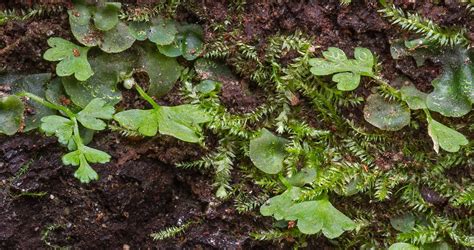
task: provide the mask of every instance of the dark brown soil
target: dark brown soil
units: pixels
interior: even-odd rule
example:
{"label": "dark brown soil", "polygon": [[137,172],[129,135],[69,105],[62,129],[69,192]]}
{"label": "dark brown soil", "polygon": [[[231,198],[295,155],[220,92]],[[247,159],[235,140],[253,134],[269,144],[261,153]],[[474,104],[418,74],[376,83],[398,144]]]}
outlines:
{"label": "dark brown soil", "polygon": [[[205,152],[198,147],[166,137],[151,139],[127,139],[115,133],[97,134],[92,145],[111,154],[113,160],[109,163],[95,167],[101,179],[88,185],[81,184],[72,177],[73,168],[63,166],[60,159],[65,150],[52,138],[32,133],[8,137],[0,136],[0,249],[28,249],[47,248],[47,244],[87,249],[150,248],[270,248],[267,244],[249,239],[249,233],[271,225],[271,220],[265,220],[252,215],[242,215],[237,213],[231,202],[221,202],[214,198],[212,175],[174,168],[173,163],[199,158]],[[392,60],[390,56],[390,40],[401,37],[400,32],[377,13],[378,5],[376,0],[353,1],[351,5],[342,8],[336,0],[310,1],[248,1],[242,16],[233,15],[224,1],[195,1],[196,9],[181,7],[178,17],[201,22],[206,30],[206,38],[211,41],[214,36],[209,24],[222,21],[229,17],[235,21],[242,20],[242,29],[238,37],[263,48],[269,36],[279,33],[290,33],[299,30],[314,36],[314,44],[323,49],[332,46],[341,48],[350,56],[354,47],[360,46],[368,48],[376,53],[383,65],[383,75],[390,80],[402,74],[408,77],[422,90],[429,91],[431,81],[439,74],[439,65],[430,62],[418,69],[411,58],[399,61]],[[42,59],[42,55],[47,48],[46,39],[51,36],[59,36],[72,40],[67,21],[67,13],[47,17],[36,18],[26,22],[14,21],[0,27],[0,72],[21,72],[25,73],[54,72],[54,65]],[[233,111],[243,112],[253,109],[261,98],[250,90],[247,78],[223,86],[221,100]],[[455,5],[410,4],[411,1],[395,1],[400,5],[420,11],[425,15],[443,24],[458,24],[466,21]],[[178,225],[190,220],[202,222],[190,227],[185,234],[169,241],[153,241],[149,234],[170,226]],[[124,94],[125,101],[119,106],[139,105],[134,95]],[[173,104],[180,103],[179,98],[174,91],[160,101]],[[0,7],[7,8],[17,7],[19,2],[11,1]],[[326,240],[312,243],[320,248],[328,244]],[[29,170],[23,175],[18,174],[26,165]],[[283,246],[275,244],[272,248]]]}

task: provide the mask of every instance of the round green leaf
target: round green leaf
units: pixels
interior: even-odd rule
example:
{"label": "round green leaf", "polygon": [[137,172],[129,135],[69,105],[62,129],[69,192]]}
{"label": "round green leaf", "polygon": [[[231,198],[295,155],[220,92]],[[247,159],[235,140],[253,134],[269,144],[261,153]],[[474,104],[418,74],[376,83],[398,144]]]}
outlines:
{"label": "round green leaf", "polygon": [[24,106],[20,98],[16,96],[13,95],[0,98],[0,133],[8,135],[12,135],[16,133],[20,128],[23,116]]}
{"label": "round green leaf", "polygon": [[177,57],[182,55],[183,53],[182,49],[183,37],[182,35],[177,35],[176,38],[171,44],[167,45],[157,45],[159,52],[168,57]]}
{"label": "round green leaf", "polygon": [[69,17],[69,21],[71,24],[78,25],[84,25],[89,24],[89,23],[91,16],[91,12],[90,7],[85,5],[79,4],[75,4],[73,9],[69,10],[68,11]]}
{"label": "round green leaf", "polygon": [[103,31],[107,31],[111,29],[117,24],[119,20],[118,17],[121,7],[121,3],[111,2],[107,3],[104,3],[104,6],[100,6],[95,13],[93,19],[94,19],[94,23],[96,28]]}
{"label": "round green leaf", "polygon": [[415,217],[410,213],[406,214],[405,214],[391,218],[390,217],[390,222],[392,226],[392,227],[401,232],[408,232],[412,230],[414,228],[415,224]]}
{"label": "round green leaf", "polygon": [[259,135],[255,138],[250,141],[250,153],[249,151],[250,158],[257,168],[266,173],[271,174],[277,174],[282,170],[283,166],[283,162],[286,153],[285,146],[288,140],[274,135],[266,129],[262,129]]}
{"label": "round green leaf", "polygon": [[129,23],[130,32],[131,34],[136,40],[143,41],[147,39],[147,33],[150,28],[150,24],[147,22],[146,22],[133,21]]}
{"label": "round green leaf", "polygon": [[210,80],[203,80],[197,85],[196,86],[196,90],[203,94],[208,94],[215,90],[219,88],[220,83],[216,81]]}
{"label": "round green leaf", "polygon": [[129,28],[124,22],[119,22],[114,28],[104,33],[103,42],[99,46],[102,50],[108,53],[116,53],[121,52],[131,47],[135,41],[134,37],[131,33]]}
{"label": "round green leaf", "polygon": [[389,249],[390,250],[418,250],[419,248],[411,244],[407,243],[399,242],[400,243],[395,243],[390,246]]}
{"label": "round green leaf", "polygon": [[148,91],[149,95],[161,96],[169,92],[173,87],[175,83],[179,78],[182,68],[178,63],[175,58],[166,57],[157,51],[156,47],[149,43],[147,43],[137,48],[140,58],[136,68],[143,70],[147,73],[150,79],[150,85]]}
{"label": "round green leaf", "polygon": [[182,53],[184,58],[188,60],[193,60],[195,59],[201,54],[203,47],[202,41],[196,34],[192,33],[188,33],[185,37],[185,38],[182,42]]}
{"label": "round green leaf", "polygon": [[381,130],[395,131],[399,130],[410,123],[410,110],[399,103],[400,102],[386,100],[381,96],[377,94],[371,94],[367,99],[366,104],[364,108],[364,117],[366,121],[378,128],[383,129]]}
{"label": "round green leaf", "polygon": [[101,37],[101,33],[93,27],[90,23],[91,14],[90,7],[83,5],[78,4],[74,6],[74,9],[68,11],[71,30],[75,38],[82,44],[89,47],[95,46],[99,44]]}
{"label": "round green leaf", "polygon": [[71,24],[71,30],[75,38],[82,44],[89,47],[97,46],[99,44],[102,37],[102,33],[92,27],[93,26],[89,24],[81,25],[75,25]]}
{"label": "round green leaf", "polygon": [[157,44],[158,45],[167,45],[172,43],[173,42],[178,31],[174,22],[160,18],[157,18],[152,21],[152,25],[149,30],[148,35],[149,40]]}

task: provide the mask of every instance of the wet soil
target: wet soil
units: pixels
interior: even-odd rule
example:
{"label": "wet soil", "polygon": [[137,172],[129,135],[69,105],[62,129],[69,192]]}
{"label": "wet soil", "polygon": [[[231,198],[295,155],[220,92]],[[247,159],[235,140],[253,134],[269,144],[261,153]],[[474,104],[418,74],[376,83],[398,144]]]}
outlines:
{"label": "wet soil", "polygon": [[[66,150],[58,145],[54,138],[48,138],[36,133],[22,134],[11,137],[0,136],[0,249],[34,249],[52,246],[66,246],[91,249],[164,248],[281,248],[287,246],[276,243],[268,243],[251,240],[248,233],[271,226],[271,221],[251,215],[238,214],[230,201],[222,202],[214,198],[212,174],[174,168],[173,163],[197,159],[205,153],[204,149],[166,137],[160,137],[153,139],[125,138],[115,133],[96,134],[92,146],[112,154],[111,163],[94,166],[100,177],[99,181],[87,185],[81,184],[72,177],[73,168],[63,166],[59,158]],[[389,81],[401,75],[408,77],[422,90],[430,91],[430,82],[439,74],[440,66],[429,61],[419,69],[411,58],[395,61],[390,56],[390,42],[396,38],[411,37],[390,24],[376,12],[379,6],[375,0],[354,1],[348,6],[340,6],[338,1],[331,0],[313,1],[248,1],[242,14],[230,10],[224,1],[204,0],[179,8],[178,18],[199,22],[205,28],[207,41],[216,37],[211,24],[229,19],[242,23],[238,38],[263,49],[270,36],[280,33],[292,33],[298,29],[314,37],[314,45],[321,49],[333,46],[341,48],[351,57],[354,47],[363,46],[375,52],[383,66],[383,74]],[[44,61],[41,56],[47,48],[46,39],[51,36],[58,36],[72,40],[67,21],[67,14],[40,17],[27,21],[12,21],[0,27],[0,72],[18,72],[27,73],[54,72],[54,64]],[[471,22],[469,33],[473,31],[474,23],[461,13],[460,8],[450,2],[436,6],[430,3],[411,3],[414,1],[394,1],[400,6],[418,11],[439,23],[447,25]],[[253,109],[262,99],[258,94],[253,93],[252,84],[245,77],[223,87],[221,99],[232,111],[243,112]],[[170,226],[179,225],[189,221],[196,222],[183,234],[171,240],[163,241],[153,241],[149,234]],[[19,7],[31,7],[32,2],[7,1],[0,5],[0,9]],[[120,108],[141,105],[133,95],[125,94]],[[176,105],[181,100],[173,91],[160,101]],[[325,239],[311,243],[320,249],[329,244]],[[290,61],[294,54],[281,59]]]}

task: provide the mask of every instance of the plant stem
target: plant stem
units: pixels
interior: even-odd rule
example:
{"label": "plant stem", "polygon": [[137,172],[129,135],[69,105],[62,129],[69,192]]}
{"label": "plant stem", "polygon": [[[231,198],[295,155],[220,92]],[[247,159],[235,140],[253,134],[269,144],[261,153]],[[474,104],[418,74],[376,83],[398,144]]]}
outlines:
{"label": "plant stem", "polygon": [[75,117],[75,114],[70,110],[67,107],[51,103],[36,95],[28,92],[21,92],[16,95],[20,96],[24,96],[29,98],[49,108],[54,109],[60,111],[62,111],[71,119]]}
{"label": "plant stem", "polygon": [[147,101],[152,105],[154,109],[158,109],[161,107],[147,94],[146,93],[138,84],[135,84],[135,86],[141,97]]}
{"label": "plant stem", "polygon": [[79,127],[77,120],[74,116],[73,118],[70,119],[74,122],[74,126],[73,137],[75,144],[76,142],[77,147],[79,150],[84,147],[84,145],[80,136]]}

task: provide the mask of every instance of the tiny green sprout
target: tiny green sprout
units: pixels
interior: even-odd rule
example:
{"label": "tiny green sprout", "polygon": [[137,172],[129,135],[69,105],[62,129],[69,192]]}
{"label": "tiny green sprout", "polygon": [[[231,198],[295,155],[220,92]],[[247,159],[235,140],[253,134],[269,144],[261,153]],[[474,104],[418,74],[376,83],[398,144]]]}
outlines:
{"label": "tiny green sprout", "polygon": [[310,70],[313,75],[321,76],[334,74],[332,80],[337,82],[337,89],[345,91],[350,91],[356,89],[359,85],[361,76],[365,76],[374,77],[373,67],[375,64],[375,59],[371,51],[365,48],[361,48],[359,47],[355,48],[354,55],[355,59],[348,59],[345,53],[340,48],[330,47],[328,50],[323,52],[324,58],[316,58],[310,59],[309,63],[312,67]]}
{"label": "tiny green sprout", "polygon": [[129,89],[129,90],[133,88],[133,87],[136,83],[134,78],[132,77],[128,78],[123,81],[123,84],[124,88]]}
{"label": "tiny green sprout", "polygon": [[94,74],[89,63],[87,59],[87,53],[90,48],[79,46],[62,38],[54,37],[48,39],[48,44],[51,48],[44,53],[43,58],[49,61],[60,61],[56,67],[56,74],[59,76],[68,76],[74,74],[77,80],[81,81],[85,81]]}
{"label": "tiny green sprout", "polygon": [[84,140],[80,132],[80,124],[86,128],[97,131],[105,129],[106,125],[103,120],[110,120],[115,111],[114,108],[101,99],[94,99],[82,110],[76,113],[73,112],[67,107],[49,102],[40,97],[30,93],[24,92],[18,95],[25,96],[49,108],[62,112],[63,116],[57,115],[52,115],[46,116],[41,119],[41,124],[40,129],[47,135],[53,135],[58,138],[58,142],[68,147],[72,152],[68,153],[61,158],[65,165],[79,166],[74,175],[78,179],[83,183],[88,183],[92,180],[98,180],[98,175],[91,167],[88,163],[107,163],[110,159],[110,155],[102,151],[85,146]]}

